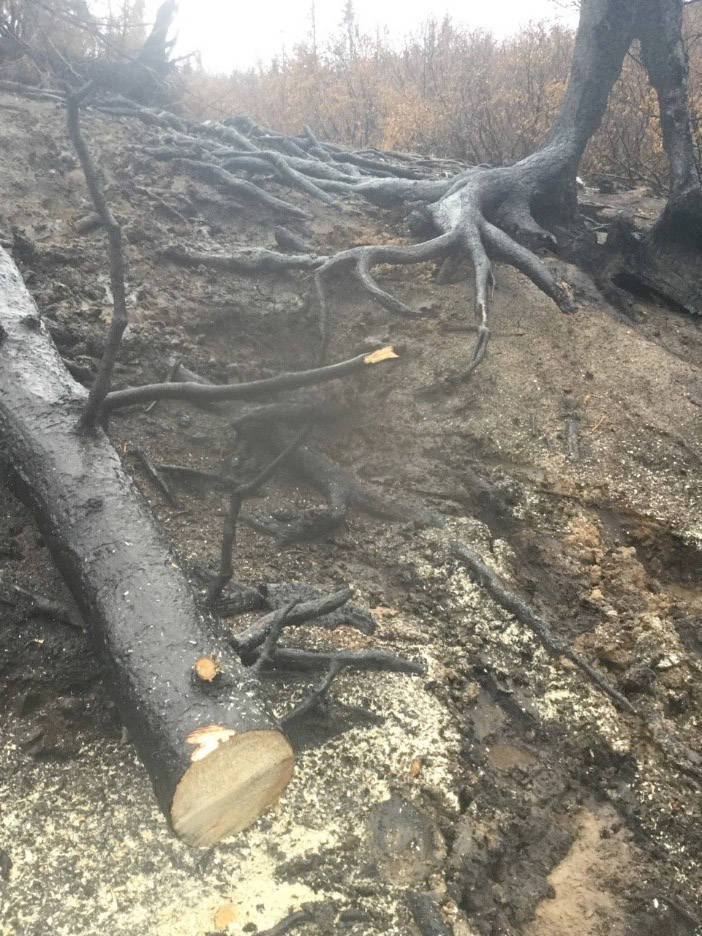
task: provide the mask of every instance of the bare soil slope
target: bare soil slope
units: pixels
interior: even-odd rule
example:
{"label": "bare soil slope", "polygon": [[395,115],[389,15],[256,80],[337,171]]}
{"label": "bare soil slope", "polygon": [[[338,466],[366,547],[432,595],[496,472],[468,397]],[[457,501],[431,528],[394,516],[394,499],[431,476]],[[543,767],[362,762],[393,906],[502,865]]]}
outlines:
{"label": "bare soil slope", "polygon": [[[380,273],[418,313],[414,321],[392,316],[342,280],[335,291],[331,359],[344,358],[384,340],[394,344],[399,362],[329,387],[324,396],[347,407],[347,416],[315,427],[313,443],[363,479],[444,515],[444,528],[427,529],[357,513],[331,537],[283,548],[259,532],[243,529],[236,555],[237,578],[249,582],[303,581],[326,589],[347,582],[380,623],[372,638],[349,631],[302,635],[308,644],[384,648],[426,661],[427,677],[356,673],[339,680],[328,709],[297,726],[297,774],[275,813],[210,851],[192,851],[171,837],[107,697],[84,635],[50,618],[25,619],[13,586],[66,600],[27,510],[0,485],[0,933],[4,936],[127,934],[201,936],[212,931],[257,932],[309,901],[329,901],[299,933],[414,934],[406,892],[432,889],[456,934],[611,935],[700,933],[694,895],[700,893],[700,650],[702,642],[702,321],[639,299],[626,318],[607,305],[585,274],[553,259],[574,290],[580,311],[568,318],[514,270],[498,267],[489,356],[467,384],[446,392],[436,381],[458,367],[474,336],[467,283],[438,286],[432,264]],[[125,231],[131,321],[117,375],[121,386],[165,379],[173,356],[213,381],[235,381],[313,364],[317,338],[311,283],[303,274],[243,276],[173,266],[157,256],[168,243],[206,250],[272,244],[273,217],[237,204],[139,152],[163,134],[131,120],[86,114],[84,134],[106,177],[108,198]],[[66,138],[61,109],[4,94],[0,96],[0,238],[12,251],[62,354],[88,379],[111,308],[105,246],[99,232],[79,236],[73,224],[90,210],[84,181]],[[198,588],[216,567],[222,518],[221,494],[178,487],[175,508],[144,477],[131,449],[141,445],[155,461],[218,470],[225,455],[249,467],[255,457],[218,414],[163,401],[147,413],[140,406],[112,418],[110,432]],[[475,585],[447,548],[452,539],[469,544],[638,708],[641,718],[621,712],[567,660],[549,658],[534,636]],[[319,250],[403,238],[397,219],[358,200],[332,209],[273,184],[269,189],[314,215],[294,228]],[[281,473],[252,507],[261,516],[286,517],[319,504],[321,497],[292,474]],[[271,683],[272,704],[279,715],[304,695],[307,681]],[[629,195],[598,197],[603,220],[632,209]],[[643,227],[660,207],[642,194],[636,203]]]}

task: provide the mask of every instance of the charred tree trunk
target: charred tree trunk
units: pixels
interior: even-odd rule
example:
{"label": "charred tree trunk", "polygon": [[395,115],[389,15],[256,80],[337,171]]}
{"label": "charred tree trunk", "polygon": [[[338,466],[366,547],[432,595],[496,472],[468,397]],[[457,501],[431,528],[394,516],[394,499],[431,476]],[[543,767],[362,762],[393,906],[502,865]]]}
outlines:
{"label": "charred tree trunk", "polygon": [[582,4],[571,68],[564,101],[545,147],[523,161],[533,163],[540,178],[530,205],[544,221],[569,222],[577,211],[576,178],[578,167],[589,140],[599,127],[606,110],[609,94],[621,71],[623,60],[633,38],[635,15],[639,0],[584,0]]}
{"label": "charred tree trunk", "polygon": [[[256,681],[197,608],[189,586],[169,557],[168,543],[156,528],[148,508],[122,470],[119,458],[101,430],[90,436],[76,431],[87,394],[67,373],[9,256],[0,247],[0,467],[32,509],[45,540],[90,629],[123,720],[152,779],[157,798],[177,834],[190,844],[204,847],[249,824],[278,797],[293,773],[292,749],[264,711]],[[211,681],[199,677],[203,657],[215,662],[216,675]]]}
{"label": "charred tree trunk", "polygon": [[642,4],[638,27],[642,58],[658,97],[663,141],[670,167],[670,192],[665,211],[643,244],[629,243],[627,272],[638,280],[644,288],[693,314],[702,314],[702,284],[699,274],[700,255],[702,251],[702,186],[699,167],[695,158],[688,94],[688,62],[682,39],[682,3],[677,0],[658,0]]}
{"label": "charred tree trunk", "polygon": [[[531,208],[546,225],[564,223],[576,213],[575,173],[588,141],[598,127],[605,112],[609,91],[620,72],[623,59],[632,41],[639,39],[642,59],[658,97],[663,141],[670,167],[670,191],[665,210],[649,235],[644,240],[620,230],[611,245],[616,255],[609,263],[610,276],[625,273],[630,282],[638,283],[640,289],[694,314],[702,314],[702,288],[697,272],[702,246],[702,184],[694,150],[688,94],[688,63],[682,37],[682,1],[673,0],[583,0],[572,66],[564,104],[545,148],[523,162],[545,162],[540,189],[537,185]],[[508,229],[511,221],[509,209],[505,214]]]}
{"label": "charred tree trunk", "polygon": [[642,57],[651,82],[658,96],[662,136],[670,167],[670,197],[664,213],[655,232],[656,238],[667,237],[688,240],[693,237],[699,247],[702,242],[702,191],[700,171],[695,159],[690,110],[688,102],[688,61],[682,38],[682,3],[678,0],[657,0],[642,5],[638,23],[638,36],[640,40]]}
{"label": "charred tree trunk", "polygon": [[137,61],[141,64],[154,69],[158,72],[162,72],[170,68],[169,55],[173,42],[168,40],[168,36],[176,10],[176,0],[165,0],[158,9],[153,27],[137,57]]}

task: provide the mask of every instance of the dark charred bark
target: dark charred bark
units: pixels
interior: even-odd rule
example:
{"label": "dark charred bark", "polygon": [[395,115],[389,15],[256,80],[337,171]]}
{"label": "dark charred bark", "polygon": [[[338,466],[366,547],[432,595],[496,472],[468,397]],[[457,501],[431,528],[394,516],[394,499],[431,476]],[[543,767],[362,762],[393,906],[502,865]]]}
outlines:
{"label": "dark charred bark", "polygon": [[657,0],[653,2],[641,4],[638,26],[642,58],[651,82],[658,96],[662,136],[670,167],[670,199],[656,231],[657,237],[673,237],[689,240],[692,235],[699,247],[702,242],[702,192],[700,172],[695,160],[690,111],[688,103],[688,61],[682,38],[682,3],[678,0]]}
{"label": "dark charred bark", "polygon": [[537,163],[537,174],[541,176],[534,193],[533,207],[547,218],[563,221],[572,219],[577,207],[575,178],[580,161],[589,140],[599,127],[605,112],[610,91],[620,73],[624,57],[633,39],[638,0],[583,0],[569,78],[563,105],[552,129],[548,143],[542,150],[523,161]]}
{"label": "dark charred bark", "polygon": [[152,30],[138,54],[137,61],[141,64],[159,72],[167,71],[170,67],[169,55],[173,42],[168,40],[168,35],[177,7],[176,0],[165,0],[158,9]]}
{"label": "dark charred bark", "polygon": [[239,384],[214,385],[199,378],[193,382],[171,382],[139,386],[109,393],[105,399],[104,408],[106,412],[139,403],[162,399],[187,400],[196,403],[213,403],[234,400],[247,400],[259,398],[274,393],[335,380],[359,371],[368,366],[398,358],[390,346],[365,354],[358,355],[345,361],[303,371],[283,373],[277,376]]}
{"label": "dark charred bark", "polygon": [[663,141],[670,167],[669,197],[663,213],[649,233],[643,236],[621,222],[609,231],[605,257],[595,257],[596,277],[606,297],[616,299],[617,287],[621,284],[636,295],[648,296],[680,310],[702,315],[702,286],[698,272],[702,243],[702,184],[694,150],[688,94],[688,63],[682,37],[682,3],[678,0],[653,0],[634,4],[633,38],[640,40],[642,60],[658,98]]}
{"label": "dark charred bark", "polygon": [[[0,249],[0,467],[29,507],[91,633],[123,720],[152,779],[157,797],[178,835],[192,845],[208,845],[252,822],[280,793],[292,773],[292,750],[264,711],[256,681],[199,609],[186,581],[169,558],[168,542],[156,528],[147,506],[124,473],[116,452],[99,429],[89,436],[79,434],[76,428],[87,394],[68,374],[11,259]],[[201,685],[192,671],[197,660],[208,655],[218,658],[221,674],[212,684]]]}
{"label": "dark charred bark", "polygon": [[649,291],[694,314],[702,314],[702,285],[698,274],[702,248],[702,184],[694,153],[690,109],[688,103],[688,62],[682,39],[682,3],[677,0],[657,0],[643,4],[638,25],[642,58],[658,97],[662,135],[670,169],[670,194],[665,210],[649,236],[634,254],[628,266],[628,272],[636,276]]}
{"label": "dark charred bark", "polygon": [[407,896],[407,900],[416,924],[423,936],[451,936],[451,931],[445,923],[438,906],[431,894],[424,892],[410,892]]}

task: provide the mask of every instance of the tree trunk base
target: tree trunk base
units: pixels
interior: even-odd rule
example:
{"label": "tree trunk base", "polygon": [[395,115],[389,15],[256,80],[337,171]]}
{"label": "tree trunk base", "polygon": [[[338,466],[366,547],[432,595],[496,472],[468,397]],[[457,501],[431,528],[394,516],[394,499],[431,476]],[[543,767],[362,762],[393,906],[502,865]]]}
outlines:
{"label": "tree trunk base", "polygon": [[600,262],[598,280],[605,293],[612,286],[620,288],[637,297],[662,303],[681,312],[693,315],[702,315],[702,280],[699,275],[701,247],[692,234],[693,226],[679,215],[673,224],[666,211],[648,235],[635,234],[632,226],[622,222],[612,227],[608,235],[605,264]]}

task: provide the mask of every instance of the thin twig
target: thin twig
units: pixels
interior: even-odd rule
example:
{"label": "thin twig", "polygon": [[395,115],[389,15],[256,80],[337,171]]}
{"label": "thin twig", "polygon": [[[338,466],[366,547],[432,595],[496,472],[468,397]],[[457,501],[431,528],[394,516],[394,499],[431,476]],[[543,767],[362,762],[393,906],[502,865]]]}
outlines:
{"label": "thin twig", "polygon": [[224,523],[219,572],[208,588],[207,599],[209,606],[213,607],[220,598],[223,589],[233,576],[233,565],[232,558],[236,537],[236,527],[243,500],[256,492],[274,473],[277,468],[303,441],[310,427],[308,423],[297,436],[267,465],[250,481],[234,488],[229,495],[229,503]]}
{"label": "thin twig", "polygon": [[450,548],[454,556],[462,562],[475,582],[486,589],[494,600],[532,630],[548,652],[556,656],[565,656],[586,673],[589,678],[622,709],[631,714],[639,714],[633,705],[619,692],[578,653],[553,635],[548,624],[524,601],[508,589],[495,572],[488,567],[474,552],[457,542],[451,542]]}
{"label": "thin twig", "polygon": [[177,501],[169,486],[147,454],[141,447],[134,446],[131,451],[143,467],[144,471],[154,484],[163,494],[170,505],[174,507],[178,506]]}
{"label": "thin twig", "polygon": [[[286,610],[286,624],[290,627],[302,625],[311,621],[322,619],[347,603],[352,595],[350,589],[344,588],[330,595],[309,601],[296,601],[292,610]],[[232,636],[230,642],[241,655],[250,654],[266,640],[267,636],[277,625],[284,609],[278,608],[257,621],[244,631]],[[339,621],[332,619],[332,625],[327,618],[321,623],[330,630],[339,625],[351,626],[350,620],[343,619]],[[372,632],[367,626],[364,633]]]}
{"label": "thin twig", "polygon": [[229,492],[238,484],[238,480],[220,473],[206,471],[188,466],[176,465],[158,462],[155,466],[159,472],[164,472],[172,475],[181,482],[186,481],[196,482],[212,490]]}
{"label": "thin twig", "polygon": [[108,236],[110,264],[110,277],[113,300],[113,314],[95,381],[89,392],[88,400],[80,422],[81,429],[92,432],[102,413],[102,405],[110,389],[113,370],[121,342],[122,335],[128,323],[126,303],[125,277],[120,225],[110,210],[98,179],[98,172],[80,130],[80,105],[91,89],[93,84],[89,83],[80,89],[68,95],[66,99],[68,133],[78,156],[95,209]]}
{"label": "thin twig", "polygon": [[361,370],[366,366],[397,358],[391,347],[387,347],[333,364],[304,371],[282,373],[274,377],[243,383],[228,385],[203,385],[192,382],[151,384],[108,393],[104,400],[103,411],[110,412],[119,408],[158,399],[185,400],[196,403],[240,399],[251,399],[286,390],[313,385],[337,379]]}

